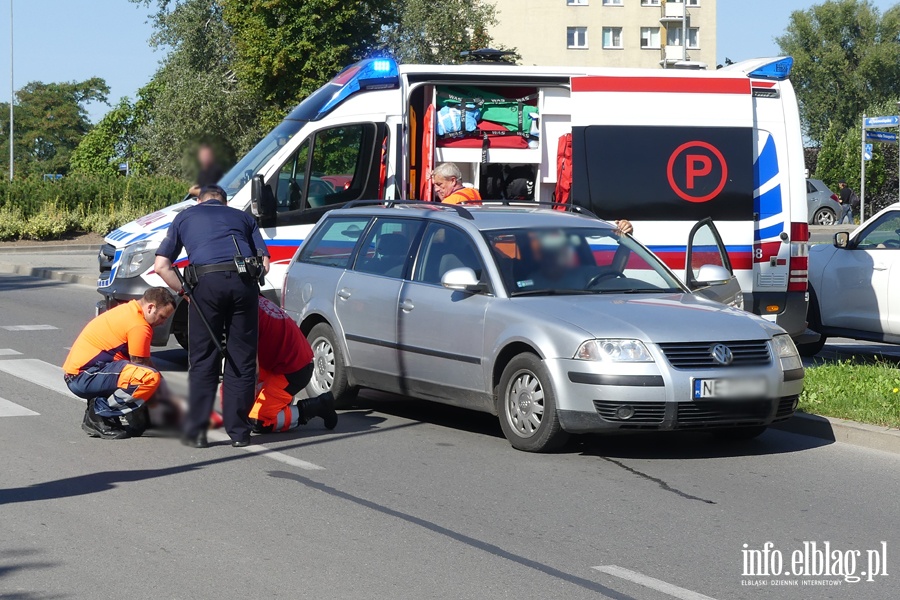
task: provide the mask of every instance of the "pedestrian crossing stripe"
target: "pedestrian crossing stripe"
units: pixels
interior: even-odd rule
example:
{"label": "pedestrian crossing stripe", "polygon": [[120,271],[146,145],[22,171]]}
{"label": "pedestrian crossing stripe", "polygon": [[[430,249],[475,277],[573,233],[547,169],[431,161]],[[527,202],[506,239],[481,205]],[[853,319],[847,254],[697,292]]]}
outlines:
{"label": "pedestrian crossing stripe", "polygon": [[0,357],[5,356],[16,356],[21,355],[21,353],[13,349],[9,348],[0,348]]}
{"label": "pedestrian crossing stripe", "polygon": [[0,361],[0,371],[71,398],[85,402],[70,392],[64,380],[62,368],[38,359],[11,359]]}
{"label": "pedestrian crossing stripe", "polygon": [[4,326],[0,326],[0,328],[9,331],[32,331],[51,330],[55,330],[59,328],[51,325],[43,324],[39,325],[20,325]]}
{"label": "pedestrian crossing stripe", "polygon": [[40,414],[3,398],[0,398],[0,418],[5,417],[32,416],[38,416]]}

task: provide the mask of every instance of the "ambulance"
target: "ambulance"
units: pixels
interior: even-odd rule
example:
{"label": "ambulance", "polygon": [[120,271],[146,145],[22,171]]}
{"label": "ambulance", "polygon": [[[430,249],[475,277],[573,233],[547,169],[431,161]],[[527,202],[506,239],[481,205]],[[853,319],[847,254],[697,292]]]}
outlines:
{"label": "ambulance", "polygon": [[[636,236],[678,273],[686,271],[687,241],[696,222],[712,217],[728,251],[726,261],[743,290],[739,305],[778,324],[800,341],[807,339],[807,218],[804,156],[796,95],[789,80],[791,57],[749,60],[715,70],[526,67],[486,61],[451,66],[399,65],[389,58],[370,58],[348,67],[302,102],[220,180],[232,207],[254,213],[273,259],[263,294],[278,298],[289,261],[324,212],[355,200],[434,200],[430,172],[435,165],[449,161],[459,166],[466,184],[478,188],[486,201],[571,202],[605,219],[630,219]],[[175,215],[196,202],[189,199],[126,224],[108,235],[101,250],[98,312],[139,296],[149,286],[164,285],[153,269],[154,254]],[[186,345],[187,305],[181,305],[167,325],[156,333],[155,344],[166,344],[170,335]]]}

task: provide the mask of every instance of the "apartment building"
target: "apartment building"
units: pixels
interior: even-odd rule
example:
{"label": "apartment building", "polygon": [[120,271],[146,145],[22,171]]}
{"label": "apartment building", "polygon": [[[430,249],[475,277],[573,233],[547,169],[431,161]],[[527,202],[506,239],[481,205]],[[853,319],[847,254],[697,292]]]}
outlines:
{"label": "apartment building", "polygon": [[522,57],[521,64],[555,66],[613,66],[655,68],[674,67],[686,59],[690,64],[705,63],[715,69],[716,53],[716,0],[491,0],[496,6],[498,22],[491,32],[496,44],[516,48]]}

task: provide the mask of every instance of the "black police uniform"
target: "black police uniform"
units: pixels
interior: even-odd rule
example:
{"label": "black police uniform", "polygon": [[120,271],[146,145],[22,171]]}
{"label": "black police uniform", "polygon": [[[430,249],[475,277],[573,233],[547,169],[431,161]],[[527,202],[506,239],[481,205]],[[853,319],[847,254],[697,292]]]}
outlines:
{"label": "black police uniform", "polygon": [[[269,255],[255,220],[250,214],[227,206],[217,200],[208,200],[183,211],[176,216],[156,254],[175,262],[183,246],[198,277],[193,290],[189,312],[189,408],[184,430],[185,438],[194,440],[206,431],[217,391],[220,358],[215,343],[195,310],[202,311],[213,331],[227,339],[223,389],[223,418],[226,431],[233,441],[247,441],[250,435],[249,412],[255,396],[258,331],[258,282],[238,274],[234,259],[236,254],[246,257]],[[233,239],[237,241],[239,252],[235,247]]]}

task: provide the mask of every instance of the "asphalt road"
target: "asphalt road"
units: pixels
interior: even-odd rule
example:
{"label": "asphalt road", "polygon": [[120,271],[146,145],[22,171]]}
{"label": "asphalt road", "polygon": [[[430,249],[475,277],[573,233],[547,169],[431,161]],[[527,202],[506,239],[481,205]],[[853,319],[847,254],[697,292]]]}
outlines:
{"label": "asphalt road", "polygon": [[[511,450],[491,416],[381,395],[364,394],[359,409],[343,413],[334,433],[314,424],[292,434],[259,436],[250,452],[219,444],[207,450],[192,450],[159,436],[112,442],[88,438],[79,428],[84,403],[66,394],[58,367],[78,332],[91,316],[96,293],[86,287],[0,275],[0,398],[0,557],[0,597],[12,599],[67,598],[602,598],[652,600],[725,600],[761,597],[747,582],[766,582],[762,597],[883,599],[900,597],[900,500],[900,457],[771,430],[751,442],[722,445],[701,434],[582,439],[557,455],[531,455]],[[790,570],[792,552],[814,541],[820,550],[827,540],[832,551],[862,551],[856,572],[867,570],[866,551],[886,548],[886,575],[851,584],[838,577],[743,577],[743,551],[772,542]],[[173,382],[185,382],[184,352],[168,348],[154,354]],[[830,585],[790,585],[813,581]]]}

